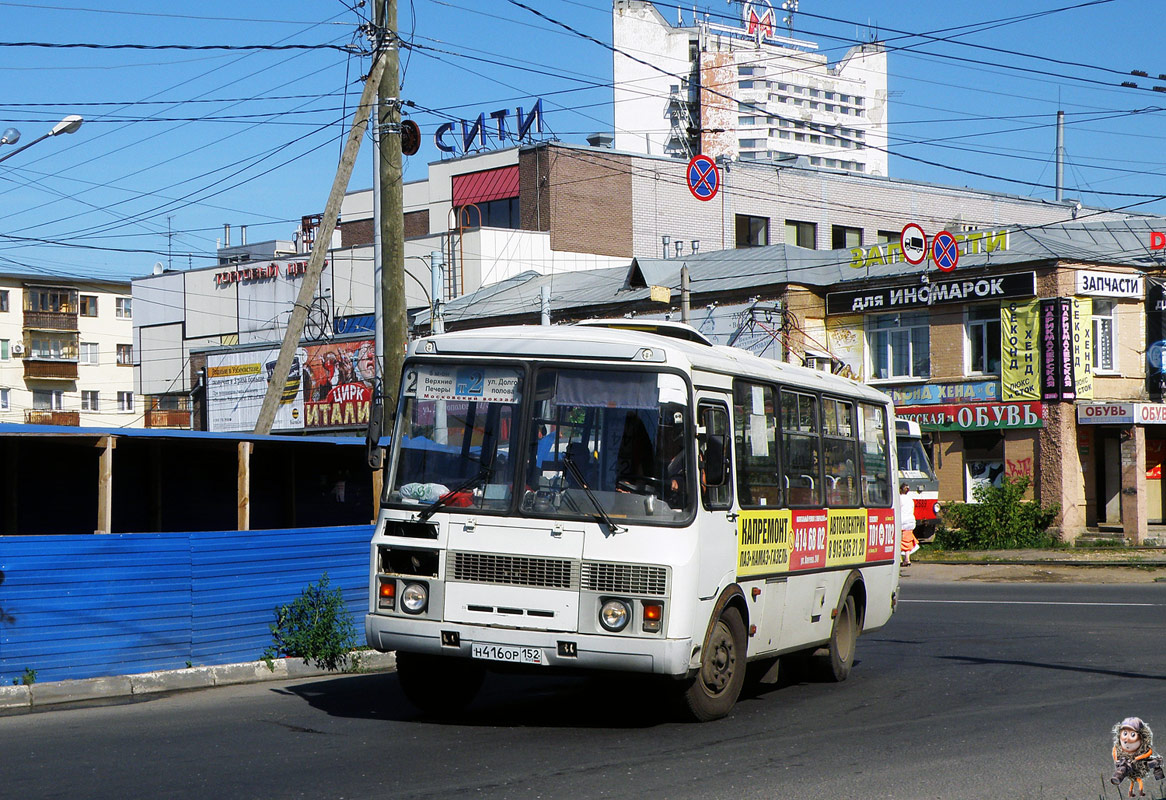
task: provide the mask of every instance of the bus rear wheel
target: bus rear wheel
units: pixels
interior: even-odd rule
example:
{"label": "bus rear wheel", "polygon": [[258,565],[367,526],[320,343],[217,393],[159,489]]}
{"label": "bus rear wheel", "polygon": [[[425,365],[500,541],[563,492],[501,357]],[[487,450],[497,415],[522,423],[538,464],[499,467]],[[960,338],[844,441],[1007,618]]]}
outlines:
{"label": "bus rear wheel", "polygon": [[707,646],[702,653],[700,670],[690,681],[684,693],[684,700],[688,714],[696,721],[710,721],[727,715],[739,697],[745,680],[746,660],[746,633],[744,623],[738,610],[729,606],[721,614],[714,624]]}
{"label": "bus rear wheel", "polygon": [[484,681],[486,671],[483,666],[467,659],[398,652],[396,656],[398,680],[407,699],[422,712],[433,715],[447,715],[463,710],[476,696]]}
{"label": "bus rear wheel", "polygon": [[834,620],[830,640],[827,647],[828,665],[822,674],[826,679],[838,682],[846,680],[852,668],[858,633],[858,622],[854,596],[849,594]]}

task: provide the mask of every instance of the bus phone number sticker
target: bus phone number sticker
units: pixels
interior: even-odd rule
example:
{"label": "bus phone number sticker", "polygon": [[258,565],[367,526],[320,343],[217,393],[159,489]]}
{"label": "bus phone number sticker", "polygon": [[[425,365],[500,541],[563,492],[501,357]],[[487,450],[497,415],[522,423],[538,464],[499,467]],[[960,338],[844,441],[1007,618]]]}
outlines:
{"label": "bus phone number sticker", "polygon": [[826,566],[831,567],[865,562],[867,549],[867,511],[863,509],[846,510],[833,509],[829,511],[829,528],[827,537]]}
{"label": "bus phone number sticker", "polygon": [[890,560],[895,559],[896,528],[894,511],[890,509],[870,509],[867,513],[867,528],[866,561],[871,562]]}
{"label": "bus phone number sticker", "polygon": [[516,369],[479,366],[444,367],[427,365],[423,367],[410,367],[405,374],[405,395],[415,397],[420,400],[475,400],[491,403],[517,403],[520,395],[521,377]]}

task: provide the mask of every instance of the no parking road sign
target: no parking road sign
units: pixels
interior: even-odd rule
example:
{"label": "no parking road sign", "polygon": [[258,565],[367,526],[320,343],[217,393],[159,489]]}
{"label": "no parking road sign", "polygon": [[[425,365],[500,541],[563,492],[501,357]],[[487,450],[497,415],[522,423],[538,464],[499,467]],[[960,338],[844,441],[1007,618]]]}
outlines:
{"label": "no parking road sign", "polygon": [[941,271],[949,272],[955,269],[958,263],[959,254],[958,243],[953,234],[947,231],[942,231],[933,238],[931,251],[934,262]]}
{"label": "no parking road sign", "polygon": [[719,189],[719,171],[712,159],[705,155],[699,154],[690,160],[687,170],[687,181],[689,189],[695,198],[702,201],[709,201],[715,197]]}

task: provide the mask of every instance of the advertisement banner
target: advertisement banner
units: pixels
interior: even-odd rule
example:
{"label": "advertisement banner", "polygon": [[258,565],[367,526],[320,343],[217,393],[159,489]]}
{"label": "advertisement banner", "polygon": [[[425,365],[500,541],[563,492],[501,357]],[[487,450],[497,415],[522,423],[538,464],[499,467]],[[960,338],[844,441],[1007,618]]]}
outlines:
{"label": "advertisement banner", "polygon": [[856,564],[893,561],[896,556],[895,513],[893,509],[787,509],[742,511],[737,519],[738,542],[737,577],[744,578],[817,570]]}
{"label": "advertisement banner", "polygon": [[[278,348],[253,351],[208,354],[207,359],[207,416],[208,430],[215,432],[242,432],[254,430],[272,372],[279,353]],[[272,427],[272,431],[287,431],[302,430],[304,426],[304,407],[301,389],[302,372],[307,353],[302,348],[298,348],[280,399]]]}
{"label": "advertisement banner", "polygon": [[1040,401],[1011,402],[953,405],[904,406],[896,408],[896,416],[917,422],[923,431],[971,431],[995,429],[1032,428],[1044,427],[1044,406]]}
{"label": "advertisement banner", "polygon": [[820,569],[826,566],[826,548],[828,521],[827,510],[816,509],[814,510],[798,510],[793,512],[794,545],[791,560],[791,570],[813,569]]}
{"label": "advertisement banner", "polygon": [[956,384],[920,384],[902,387],[880,388],[890,393],[896,406],[905,405],[924,405],[960,402],[991,402],[1000,400],[1000,384],[995,381],[979,381]]}
{"label": "advertisement banner", "polygon": [[1001,304],[1002,368],[1002,399],[1006,401],[1015,400],[1040,400],[1039,367],[1040,315],[1039,300],[1006,302]]}
{"label": "advertisement banner", "polygon": [[864,337],[863,318],[860,314],[851,316],[831,317],[826,320],[826,330],[827,346],[829,353],[840,360],[844,366],[837,374],[859,381],[864,381]]}
{"label": "advertisement banner", "polygon": [[867,543],[867,533],[866,529],[867,513],[864,509],[851,510],[829,509],[829,515],[826,557],[826,567],[833,567],[866,561]]}
{"label": "advertisement banner", "polygon": [[1158,281],[1150,280],[1147,285],[1145,310],[1146,326],[1146,378],[1148,395],[1153,399],[1161,401],[1166,391],[1166,370],[1164,370],[1164,350],[1166,350],[1166,290]]}
{"label": "advertisement banner", "polygon": [[1092,316],[1093,302],[1091,298],[1073,298],[1071,301],[1073,308],[1072,337],[1073,347],[1073,370],[1076,387],[1076,399],[1093,399],[1093,359]]}
{"label": "advertisement banner", "polygon": [[921,308],[935,305],[1033,297],[1036,292],[1035,271],[976,279],[938,279],[929,283],[826,293],[826,315],[889,311],[907,308]]}
{"label": "advertisement banner", "polygon": [[738,519],[738,557],[737,576],[744,577],[788,572],[790,566],[791,540],[791,510],[773,511],[742,511]]}
{"label": "advertisement banner", "polygon": [[896,532],[895,515],[893,509],[869,509],[867,513],[867,540],[865,561],[874,562],[894,559],[896,555]]}
{"label": "advertisement banner", "polygon": [[367,426],[374,387],[375,369],[375,345],[372,339],[349,341],[335,341],[305,346],[306,364],[303,378],[305,427],[309,429],[356,428]]}

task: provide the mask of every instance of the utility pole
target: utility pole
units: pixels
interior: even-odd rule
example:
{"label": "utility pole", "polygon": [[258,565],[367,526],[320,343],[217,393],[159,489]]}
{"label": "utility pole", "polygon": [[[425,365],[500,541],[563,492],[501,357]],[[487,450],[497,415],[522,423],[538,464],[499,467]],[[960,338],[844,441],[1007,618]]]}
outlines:
{"label": "utility pole", "polygon": [[[270,433],[295,352],[299,344],[307,316],[324,267],[325,256],[331,245],[331,239],[339,214],[340,206],[354,166],[361,141],[366,131],[375,95],[389,59],[379,53],[374,58],[332,186],[296,301],[291,314],[276,364],[270,379],[254,432],[263,435]],[[396,61],[394,50],[393,69],[395,85]]]}
{"label": "utility pole", "polygon": [[404,272],[401,119],[401,105],[399,79],[399,41],[397,33],[397,0],[376,0],[374,8],[377,37],[385,65],[378,92],[378,131],[380,138],[378,173],[380,218],[377,222],[381,240],[381,285],[375,289],[381,292],[383,357],[383,384],[387,408],[392,401],[387,396],[396,392],[400,382],[407,341]]}

